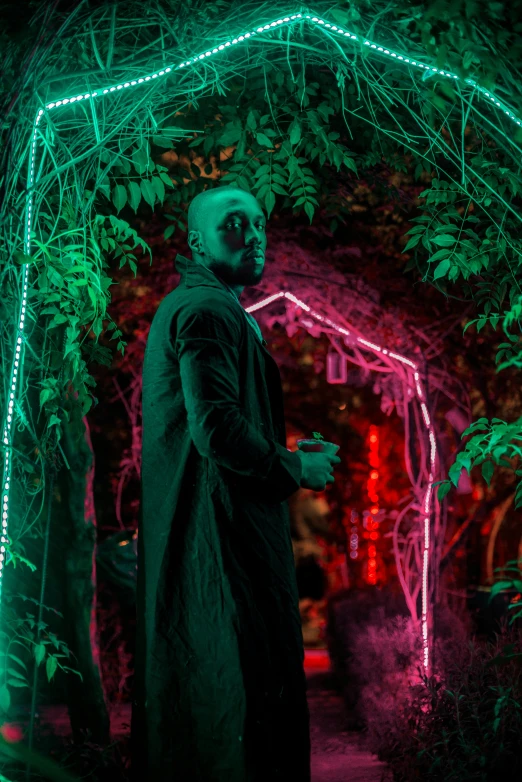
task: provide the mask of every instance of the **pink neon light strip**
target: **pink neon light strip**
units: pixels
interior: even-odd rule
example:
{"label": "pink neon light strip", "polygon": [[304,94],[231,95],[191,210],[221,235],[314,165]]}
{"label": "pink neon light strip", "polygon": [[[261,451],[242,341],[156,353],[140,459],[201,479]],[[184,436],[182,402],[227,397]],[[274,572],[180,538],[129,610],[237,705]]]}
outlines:
{"label": "pink neon light strip", "polygon": [[[385,355],[411,367],[414,371],[414,377],[417,395],[421,405],[424,422],[428,431],[431,446],[430,453],[430,463],[432,470],[429,477],[429,482],[424,499],[424,511],[427,515],[424,519],[424,541],[422,579],[422,616],[423,662],[426,670],[429,666],[428,615],[427,611],[428,595],[428,569],[430,542],[430,531],[429,508],[432,490],[433,472],[437,453],[435,437],[426,405],[424,401],[425,397],[416,364],[409,359],[394,352],[389,351],[376,344],[359,337],[354,337],[356,342],[366,348]],[[303,309],[318,320],[326,323],[343,335],[349,336],[350,332],[314,310],[291,293],[282,291],[269,297],[246,309],[250,313],[262,308],[280,298],[284,297]]]}

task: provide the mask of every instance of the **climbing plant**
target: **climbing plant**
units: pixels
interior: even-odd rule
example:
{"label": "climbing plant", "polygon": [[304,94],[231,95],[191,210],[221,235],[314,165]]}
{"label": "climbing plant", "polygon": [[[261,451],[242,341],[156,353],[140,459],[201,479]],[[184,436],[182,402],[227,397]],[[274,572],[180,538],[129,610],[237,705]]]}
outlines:
{"label": "climbing plant", "polygon": [[[350,219],[345,194],[360,178],[384,163],[424,184],[418,201],[405,206],[411,225],[405,250],[423,282],[476,303],[476,316],[465,327],[503,332],[497,354],[499,370],[521,366],[520,210],[521,72],[520,0],[509,4],[437,0],[428,3],[318,2],[310,9],[277,3],[155,0],[147,2],[91,3],[81,0],[62,7],[35,5],[28,27],[32,42],[0,33],[0,50],[6,52],[1,72],[2,105],[0,183],[0,344],[4,375],[1,393],[5,501],[2,563],[32,565],[24,556],[23,531],[42,522],[33,498],[48,491],[46,466],[61,452],[60,439],[75,410],[85,416],[96,401],[90,365],[111,364],[112,352],[97,343],[101,333],[110,333],[121,353],[127,345],[110,315],[111,268],[127,264],[137,274],[137,254],[153,254],[130,223],[134,214],[149,215],[158,205],[168,223],[164,239],[185,228],[189,200],[215,180],[235,184],[255,194],[269,216],[277,209],[328,221],[335,240]],[[441,500],[465,469],[480,463],[488,481],[496,464],[510,465],[518,474],[522,421],[478,421],[464,435],[470,438],[439,490]],[[25,636],[39,663],[44,659],[39,633]],[[0,688],[0,706],[6,705],[14,674]],[[16,508],[7,501],[16,485]],[[522,481],[517,491],[517,507],[522,501]]]}

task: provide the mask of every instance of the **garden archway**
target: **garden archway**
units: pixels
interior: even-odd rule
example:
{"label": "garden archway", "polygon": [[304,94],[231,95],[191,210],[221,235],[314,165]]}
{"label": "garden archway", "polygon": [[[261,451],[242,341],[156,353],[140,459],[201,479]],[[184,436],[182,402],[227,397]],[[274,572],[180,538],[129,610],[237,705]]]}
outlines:
{"label": "garden archway", "polygon": [[[3,571],[11,545],[8,532],[16,418],[23,418],[19,395],[26,346],[25,325],[31,271],[40,259],[45,267],[39,279],[40,314],[54,315],[49,327],[63,327],[63,362],[59,369],[70,372],[68,379],[78,391],[77,403],[85,416],[92,402],[87,386],[92,385],[79,345],[80,328],[87,325],[98,338],[103,329],[110,279],[105,273],[103,253],[120,250],[119,256],[136,270],[127,240],[148,249],[126,222],[112,216],[92,215],[97,193],[104,194],[120,210],[127,200],[135,206],[142,198],[153,207],[156,199],[163,203],[164,187],[170,185],[166,167],[156,168],[157,175],[127,189],[118,181],[111,190],[109,183],[116,165],[122,177],[130,172],[130,163],[124,153],[147,132],[156,139],[182,138],[193,129],[159,127],[151,106],[176,99],[197,104],[197,98],[211,94],[214,87],[224,95],[223,82],[240,68],[244,74],[255,66],[248,59],[248,44],[259,41],[273,52],[290,48],[290,39],[285,43],[277,32],[304,24],[318,32],[330,47],[327,59],[335,61],[337,81],[341,94],[350,69],[368,88],[395,143],[427,160],[427,154],[419,153],[419,137],[436,141],[438,151],[464,170],[467,164],[439,134],[433,139],[428,124],[419,109],[402,101],[415,133],[394,116],[382,85],[371,69],[378,59],[393,60],[414,89],[418,72],[425,79],[433,74],[459,86],[468,112],[472,108],[468,95],[477,95],[517,125],[522,124],[508,107],[470,79],[463,80],[454,74],[385,47],[309,12],[298,12],[267,23],[253,22],[249,31],[190,58],[166,66],[164,50],[162,69],[133,73],[128,81],[116,80],[104,86],[103,76],[71,76],[66,97],[42,101],[37,94],[26,110],[33,129],[29,144],[25,217],[17,227],[11,220],[4,235],[10,262],[21,245],[26,252],[15,259],[23,266],[16,307],[16,325],[9,348],[11,359],[1,436],[5,454],[2,487],[2,545],[0,549],[0,600]],[[365,352],[375,357],[371,370],[393,372],[411,393],[411,403],[418,406],[428,441],[420,440],[428,457],[423,468],[420,495],[422,525],[422,609],[424,664],[428,667],[428,553],[430,549],[430,516],[436,526],[438,509],[433,507],[432,483],[436,477],[436,439],[422,378],[422,366],[388,346],[370,342],[351,324],[339,327],[315,309],[307,313],[338,333],[345,347],[353,353],[349,359],[364,362]],[[55,451],[59,445],[61,398],[58,369],[41,364],[41,404],[49,421],[46,440],[40,454],[53,438]],[[295,120],[289,128],[289,141],[279,145],[288,159],[289,183],[293,188],[296,178],[303,180],[294,206],[302,206],[311,220],[314,210],[313,181],[292,151],[301,139],[301,127]],[[310,124],[323,145],[320,158],[329,159],[333,165],[356,168],[342,145],[336,145],[335,133],[326,137],[310,116]],[[279,171],[267,180],[258,166],[256,194],[271,212],[282,188]],[[237,159],[245,155],[245,131],[231,120],[220,141],[223,147],[238,142]],[[130,157],[139,177],[150,173],[150,149],[136,146]],[[365,93],[360,93],[368,115],[342,108],[345,123],[345,112],[373,125],[376,111]],[[17,189],[19,169],[12,169],[7,188],[13,210],[21,210]],[[240,186],[251,187],[242,162],[228,169]],[[166,101],[156,86],[170,74],[179,76]],[[245,61],[238,65],[218,56],[235,46],[235,51],[245,50]],[[272,139],[266,128],[256,134],[259,145],[271,149]],[[287,292],[279,295],[306,311],[308,305]],[[46,227],[46,240],[38,242],[34,229],[41,224]],[[71,230],[57,230],[61,218],[70,219]],[[69,309],[61,313],[57,306],[66,294]],[[205,79],[198,82],[198,65],[205,63]],[[208,69],[211,62],[222,65],[222,73]],[[112,141],[118,140],[118,151],[109,149]],[[93,178],[96,185],[91,189],[85,184]],[[495,190],[482,176],[483,186]],[[159,58],[149,45],[150,57]],[[349,45],[350,58],[341,43]],[[445,256],[438,265],[450,263]],[[106,167],[100,172],[100,160]]]}

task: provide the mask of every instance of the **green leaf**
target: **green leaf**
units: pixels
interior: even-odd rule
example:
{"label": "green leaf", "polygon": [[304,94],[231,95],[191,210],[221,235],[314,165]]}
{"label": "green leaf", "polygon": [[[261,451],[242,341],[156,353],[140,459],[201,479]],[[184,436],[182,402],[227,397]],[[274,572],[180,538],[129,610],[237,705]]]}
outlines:
{"label": "green leaf", "polygon": [[456,243],[456,238],[448,234],[441,234],[434,237],[431,241],[435,244],[442,247],[448,247]]}
{"label": "green leaf", "polygon": [[141,191],[146,202],[152,207],[154,207],[155,199],[155,192],[152,185],[150,181],[146,179],[141,179],[140,185]]}
{"label": "green leaf", "polygon": [[298,144],[301,138],[301,127],[299,122],[297,118],[295,118],[290,130],[290,142],[293,147]]}
{"label": "green leaf", "polygon": [[139,186],[135,181],[131,181],[127,184],[129,196],[129,203],[131,207],[136,214],[141,198],[141,191]]}
{"label": "green leaf", "polygon": [[267,212],[267,216],[269,217],[275,205],[276,199],[275,195],[270,189],[265,196],[265,205]]}
{"label": "green leaf", "polygon": [[482,464],[482,476],[486,481],[488,486],[489,486],[495,469],[495,465],[492,461],[488,460]]}
{"label": "green leaf", "polygon": [[448,472],[449,478],[452,484],[456,487],[458,484],[462,470],[461,466],[458,462],[454,462],[451,466]]}
{"label": "green leaf", "polygon": [[152,186],[160,203],[163,203],[165,195],[165,189],[164,184],[161,178],[155,175],[152,179]]}
{"label": "green leaf", "polygon": [[47,659],[46,666],[46,670],[48,681],[51,681],[54,674],[57,668],[58,664],[57,660],[55,656],[50,655]]}
{"label": "green leaf", "polygon": [[17,251],[13,256],[16,263],[21,264],[35,263],[35,258],[31,256],[24,254],[23,252]]}
{"label": "green leaf", "polygon": [[120,212],[127,202],[127,191],[125,187],[121,184],[117,184],[113,189],[112,194],[112,201],[116,208],[118,213]]}
{"label": "green leaf", "polygon": [[22,673],[15,669],[11,667],[7,667],[7,673],[9,673],[14,676],[26,682],[26,678],[23,673]]}
{"label": "green leaf", "polygon": [[262,146],[264,146],[268,148],[273,148],[274,146],[272,142],[268,137],[267,135],[261,132],[256,134],[256,141]]}
{"label": "green leaf", "polygon": [[259,179],[266,174],[270,172],[270,166],[267,164],[263,164],[255,171],[254,176],[257,179]]}
{"label": "green leaf", "polygon": [[445,276],[449,269],[451,265],[449,259],[445,259],[440,262],[437,266],[434,272],[434,279],[438,279]]}
{"label": "green leaf", "polygon": [[503,580],[497,582],[492,586],[489,598],[490,601],[496,595],[500,592],[505,589],[512,589],[512,581]]}
{"label": "green leaf", "polygon": [[131,156],[131,159],[134,165],[135,169],[139,175],[143,175],[146,171],[149,160],[148,149],[148,145],[143,144],[141,148],[134,150]]}
{"label": "green leaf", "polygon": [[306,201],[308,202],[304,205],[304,210],[310,220],[311,224],[313,220],[314,210],[313,204],[309,201]]}
{"label": "green leaf", "polygon": [[164,171],[160,171],[159,176],[161,178],[165,185],[169,187],[173,187],[175,186],[173,182],[168,173]]}
{"label": "green leaf", "polygon": [[171,140],[164,136],[154,135],[152,138],[152,143],[162,148],[167,149],[172,149],[174,145]]}
{"label": "green leaf", "polygon": [[421,239],[422,238],[420,234],[419,234],[412,236],[403,250],[404,253],[413,248],[418,244]]}
{"label": "green leaf", "polygon": [[428,260],[429,264],[442,259],[447,257],[449,256],[451,251],[447,249],[441,249],[434,253]]}
{"label": "green leaf", "polygon": [[238,141],[241,135],[241,127],[234,127],[224,131],[224,133],[217,139],[217,143],[222,146],[226,147],[232,145]]}
{"label": "green leaf", "polygon": [[343,162],[346,167],[351,170],[355,173],[357,173],[357,168],[355,163],[352,158],[345,155],[343,158]]}
{"label": "green leaf", "polygon": [[14,687],[29,687],[29,683],[20,680],[20,679],[9,678],[6,683]]}
{"label": "green leaf", "polygon": [[19,664],[27,671],[27,667],[25,663],[18,657],[12,653],[10,651],[7,656]]}
{"label": "green leaf", "polygon": [[439,486],[437,496],[439,501],[443,500],[449,492],[452,486],[451,481],[443,481]]}
{"label": "green leaf", "polygon": [[37,665],[41,663],[45,656],[46,648],[44,644],[37,644],[34,648],[34,654]]}
{"label": "green leaf", "polygon": [[164,232],[164,238],[165,240],[170,238],[174,232],[175,228],[176,227],[172,224],[168,226],[167,227]]}

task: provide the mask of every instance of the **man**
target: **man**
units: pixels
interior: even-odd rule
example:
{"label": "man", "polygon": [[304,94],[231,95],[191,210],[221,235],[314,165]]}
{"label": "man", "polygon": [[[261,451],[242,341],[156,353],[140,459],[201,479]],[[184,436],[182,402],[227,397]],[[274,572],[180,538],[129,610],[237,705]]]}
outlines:
{"label": "man", "polygon": [[261,282],[266,244],[265,217],[254,196],[235,187],[222,187],[201,193],[189,204],[188,241],[193,260],[177,255],[176,266],[181,275],[180,285],[162,300],[151,325],[143,366],[143,401],[142,489],[138,548],[137,636],[132,727],[133,775],[138,782],[310,782],[310,748],[304,658],[287,500],[301,485],[319,492],[333,479],[333,465],[340,457],[287,451],[281,382],[278,367],[266,348],[259,327],[238,302],[244,286]]}

